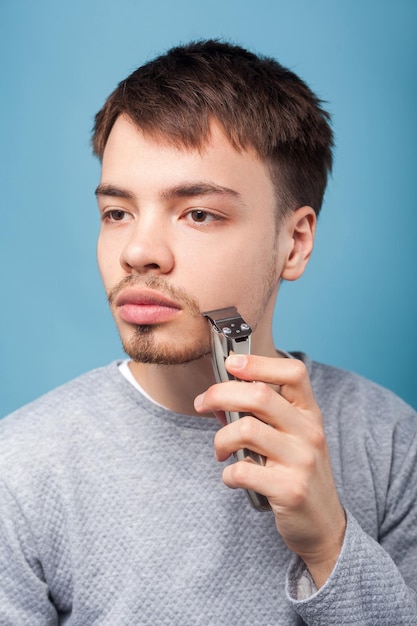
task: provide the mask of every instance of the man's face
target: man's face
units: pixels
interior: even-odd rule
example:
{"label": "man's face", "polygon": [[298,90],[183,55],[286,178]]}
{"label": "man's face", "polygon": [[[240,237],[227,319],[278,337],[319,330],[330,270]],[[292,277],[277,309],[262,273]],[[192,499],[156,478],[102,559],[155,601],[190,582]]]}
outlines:
{"label": "man's face", "polygon": [[233,305],[255,330],[254,337],[269,334],[273,308],[280,272],[280,260],[275,211],[276,203],[273,186],[265,164],[252,152],[235,150],[218,127],[213,125],[209,143],[201,150],[179,149],[161,140],[142,133],[126,117],[118,117],[104,151],[101,180],[97,192],[101,218],[101,229],[98,242],[98,262],[104,284],[125,351],[136,361],[169,364],[185,363],[209,353],[209,335],[207,322],[201,312]]}

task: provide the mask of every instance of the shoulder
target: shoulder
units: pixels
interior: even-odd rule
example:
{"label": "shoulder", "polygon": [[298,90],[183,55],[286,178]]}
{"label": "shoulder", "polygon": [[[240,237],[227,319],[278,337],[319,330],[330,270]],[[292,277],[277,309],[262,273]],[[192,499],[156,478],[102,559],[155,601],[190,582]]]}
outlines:
{"label": "shoulder", "polygon": [[118,377],[117,362],[113,362],[109,365],[92,370],[52,390],[0,420],[0,433],[6,432],[10,429],[16,427],[23,421],[35,419],[39,416],[49,416],[53,419],[69,412],[73,412],[78,406],[87,406],[103,392],[112,387]]}
{"label": "shoulder", "polygon": [[103,419],[122,398],[128,397],[129,384],[118,371],[117,361],[109,365],[90,371],[51,391],[0,420],[0,465],[10,467],[13,460],[26,458],[30,462],[34,462],[42,456],[51,458],[66,446],[87,439],[96,422]]}
{"label": "shoulder", "polygon": [[402,431],[415,438],[417,430],[417,414],[415,410],[391,391],[358,374],[311,360],[305,353],[291,353],[295,357],[303,361],[307,368],[315,396],[326,422],[339,421],[342,429],[363,429],[370,433],[379,432],[378,440],[382,436],[394,431],[400,426]]}

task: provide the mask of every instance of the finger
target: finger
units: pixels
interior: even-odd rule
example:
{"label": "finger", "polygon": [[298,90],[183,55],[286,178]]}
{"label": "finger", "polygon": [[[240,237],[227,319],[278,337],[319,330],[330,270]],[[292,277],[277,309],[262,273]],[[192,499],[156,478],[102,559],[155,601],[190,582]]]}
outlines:
{"label": "finger", "polygon": [[276,402],[278,396],[269,386],[264,383],[248,383],[240,381],[232,381],[213,385],[204,393],[196,397],[194,404],[195,408],[199,413],[212,412],[217,415],[220,411],[237,412],[256,415],[260,419],[269,424],[279,426],[275,419],[275,413],[280,410],[279,401]]}
{"label": "finger", "polygon": [[222,478],[225,485],[233,489],[237,488],[250,489],[267,497],[272,505],[289,507],[295,499],[294,494],[294,487],[293,472],[285,466],[271,468],[267,466],[263,466],[249,461],[241,461],[226,466],[223,471]]}
{"label": "finger", "polygon": [[267,458],[270,463],[296,464],[301,463],[304,456],[303,451],[304,446],[293,437],[271,428],[253,416],[245,416],[240,419],[219,430],[216,434],[214,440],[215,453],[217,461],[223,461],[238,450],[248,449]]}
{"label": "finger", "polygon": [[233,354],[228,357],[225,362],[227,370],[237,378],[246,381],[262,381],[270,385],[279,386],[279,393],[290,402],[295,404],[300,408],[310,409],[315,405],[315,401],[311,386],[307,369],[305,365],[301,360],[297,359],[277,357],[275,358],[252,355],[241,355]]}
{"label": "finger", "polygon": [[234,452],[246,448],[263,456],[267,459],[269,465],[279,464],[294,467],[303,468],[307,474],[318,467],[322,459],[327,457],[327,444],[324,431],[320,428],[303,431],[302,436],[287,433],[271,428],[253,416],[247,415],[217,431],[214,440],[215,451],[217,460],[224,461]]}
{"label": "finger", "polygon": [[213,411],[213,412],[215,416],[224,427],[227,423],[227,421],[226,416],[224,411]]}
{"label": "finger", "polygon": [[292,433],[296,433],[321,424],[320,419],[316,423],[312,414],[300,411],[277,393],[266,383],[256,382],[250,383],[233,381],[217,384],[210,387],[206,392],[195,399],[195,408],[199,413],[225,411],[252,414],[262,421],[277,429]]}

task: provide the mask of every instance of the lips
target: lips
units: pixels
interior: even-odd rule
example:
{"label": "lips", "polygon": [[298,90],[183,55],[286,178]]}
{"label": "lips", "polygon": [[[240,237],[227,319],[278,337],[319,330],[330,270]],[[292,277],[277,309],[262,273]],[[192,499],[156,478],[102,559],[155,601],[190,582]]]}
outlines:
{"label": "lips", "polygon": [[128,323],[138,325],[151,325],[160,324],[171,320],[178,315],[181,310],[181,306],[177,303],[162,295],[149,290],[125,289],[116,298],[115,304],[122,320]]}

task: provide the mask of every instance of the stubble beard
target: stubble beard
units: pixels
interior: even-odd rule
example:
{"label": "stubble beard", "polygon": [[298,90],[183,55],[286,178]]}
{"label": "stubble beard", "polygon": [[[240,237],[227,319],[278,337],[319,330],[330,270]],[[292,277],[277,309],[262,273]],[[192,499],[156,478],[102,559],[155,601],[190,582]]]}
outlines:
{"label": "stubble beard", "polygon": [[199,359],[206,355],[210,352],[210,345],[208,339],[194,336],[189,343],[185,344],[178,341],[172,340],[162,343],[157,341],[156,337],[157,329],[153,326],[136,326],[133,331],[132,335],[129,339],[122,341],[123,349],[133,361],[144,363],[162,365],[178,365],[188,363]]}
{"label": "stubble beard", "polygon": [[171,284],[161,277],[148,277],[144,279],[136,276],[128,276],[118,283],[108,294],[108,300],[113,311],[113,304],[118,294],[124,289],[132,286],[153,289],[172,298],[181,308],[181,315],[189,320],[188,324],[189,328],[185,339],[171,339],[163,342],[158,340],[159,325],[137,325],[133,327],[129,336],[125,337],[119,332],[123,348],[126,353],[133,361],[142,363],[162,365],[175,365],[184,364],[202,358],[210,352],[209,336],[207,323],[203,317],[196,299],[187,294],[183,288]]}
{"label": "stubble beard", "polygon": [[[197,300],[191,296],[182,288],[171,284],[161,277],[148,277],[144,279],[136,276],[128,276],[118,283],[108,294],[108,298],[111,308],[119,292],[128,286],[147,287],[167,295],[180,305],[182,310],[181,315],[186,316],[189,321],[189,329],[185,329],[186,335],[186,340],[180,338],[162,342],[157,339],[158,325],[140,325],[134,326],[131,335],[126,338],[120,333],[123,348],[126,354],[135,362],[160,365],[179,365],[198,360],[210,353],[210,339],[208,323],[203,316]],[[274,247],[269,266],[266,269],[263,280],[263,288],[258,298],[257,319],[251,321],[251,325],[255,328],[276,287],[276,263],[277,251]]]}

